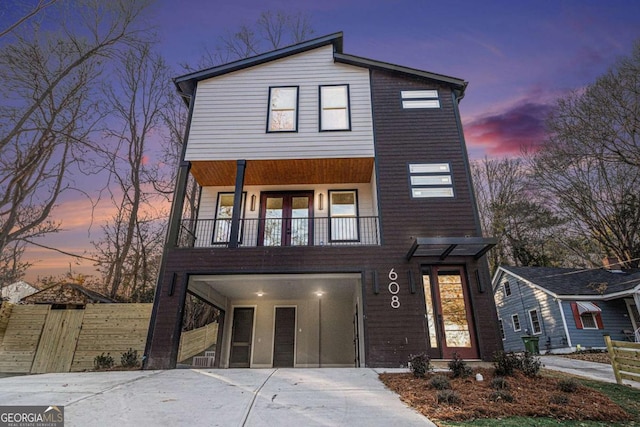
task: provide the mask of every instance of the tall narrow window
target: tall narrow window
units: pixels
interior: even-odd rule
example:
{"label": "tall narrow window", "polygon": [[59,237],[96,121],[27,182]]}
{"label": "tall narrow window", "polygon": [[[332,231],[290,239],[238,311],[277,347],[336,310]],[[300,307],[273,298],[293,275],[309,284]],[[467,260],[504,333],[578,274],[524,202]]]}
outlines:
{"label": "tall narrow window", "polygon": [[432,289],[430,277],[428,274],[423,274],[423,282],[426,311],[427,329],[428,329],[430,348],[438,348],[438,339],[436,331],[435,318],[434,306],[432,298]]}
{"label": "tall narrow window", "polygon": [[269,91],[269,108],[267,132],[293,132],[297,131],[298,88],[299,87],[271,87]]}
{"label": "tall narrow window", "polygon": [[350,130],[349,94],[349,85],[336,85],[334,86],[320,86],[320,131],[343,130]]}
{"label": "tall narrow window", "polygon": [[329,191],[330,205],[329,210],[330,220],[330,233],[332,241],[359,241],[357,198],[357,193],[354,189],[347,191]]}
{"label": "tall narrow window", "polygon": [[511,294],[511,290],[510,283],[507,281],[505,281],[504,284],[504,290],[505,296],[510,296]]}
{"label": "tall narrow window", "polygon": [[499,323],[499,328],[501,336],[501,339],[504,340],[506,339],[503,322],[501,318],[498,319]]}
{"label": "tall narrow window", "polygon": [[518,314],[514,314],[513,316],[512,314],[512,323],[514,331],[516,332],[521,330],[521,327]]}
{"label": "tall narrow window", "polygon": [[541,324],[539,316],[537,310],[534,309],[529,311],[530,322],[531,324],[533,334],[539,334],[542,332],[541,328]]}
{"label": "tall narrow window", "polygon": [[[228,243],[230,239],[231,224],[233,212],[234,198],[234,193],[219,193],[216,213],[216,217],[212,241],[214,244],[219,243]],[[244,206],[245,193],[243,195],[242,206]],[[241,240],[241,234],[240,232],[238,239]]]}

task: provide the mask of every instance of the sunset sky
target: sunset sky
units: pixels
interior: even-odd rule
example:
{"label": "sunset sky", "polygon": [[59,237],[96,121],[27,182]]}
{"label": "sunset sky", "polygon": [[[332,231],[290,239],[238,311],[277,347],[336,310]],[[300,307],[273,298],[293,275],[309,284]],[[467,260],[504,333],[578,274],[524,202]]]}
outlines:
{"label": "sunset sky", "polygon": [[[629,54],[634,41],[640,40],[640,0],[577,1],[436,1],[418,0],[247,0],[222,1],[209,0],[160,0],[156,6],[153,22],[158,26],[162,52],[170,65],[179,71],[182,63],[196,64],[205,48],[213,49],[221,35],[243,24],[253,25],[260,12],[267,10],[308,13],[316,37],[343,30],[345,53],[461,78],[470,83],[460,107],[470,156],[474,158],[518,155],[521,145],[536,146],[544,137],[544,118],[558,99],[572,90],[579,90],[605,72],[619,56]],[[99,239],[99,224],[109,212],[96,210],[93,227],[89,228],[90,204],[77,194],[65,198],[54,214],[65,230],[41,242],[74,253],[82,253],[92,249],[89,241]],[[36,263],[26,278],[33,282],[38,275],[57,274],[69,270],[69,262],[75,271],[90,272],[90,261],[77,266],[73,258],[35,248],[29,250],[28,257]]]}

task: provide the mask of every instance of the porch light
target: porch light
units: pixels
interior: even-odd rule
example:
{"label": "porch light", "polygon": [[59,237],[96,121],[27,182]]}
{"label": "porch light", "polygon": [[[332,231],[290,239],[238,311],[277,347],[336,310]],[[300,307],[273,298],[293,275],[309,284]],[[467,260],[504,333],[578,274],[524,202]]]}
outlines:
{"label": "porch light", "polygon": [[316,293],[315,291],[315,295],[319,297],[323,296],[324,294],[325,293],[321,291],[317,291]]}
{"label": "porch light", "polygon": [[324,197],[323,193],[321,193],[317,196],[319,197],[318,208],[319,210],[323,210],[323,201]]}
{"label": "porch light", "polygon": [[255,208],[256,198],[255,194],[252,194],[251,198],[251,202],[250,209],[251,211],[255,211]]}
{"label": "porch light", "polygon": [[265,294],[261,291],[257,292],[256,291],[256,295],[259,297],[261,297]]}

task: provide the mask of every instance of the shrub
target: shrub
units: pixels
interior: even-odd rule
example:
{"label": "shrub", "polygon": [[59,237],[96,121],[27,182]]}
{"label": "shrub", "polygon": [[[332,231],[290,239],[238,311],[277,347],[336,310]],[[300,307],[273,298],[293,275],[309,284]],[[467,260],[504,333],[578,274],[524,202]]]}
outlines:
{"label": "shrub", "polygon": [[542,364],[539,357],[537,357],[526,351],[523,356],[520,357],[520,361],[519,368],[525,375],[530,377],[534,377],[538,375]]}
{"label": "shrub", "polygon": [[494,355],[493,362],[495,370],[495,374],[498,376],[512,376],[515,370],[520,367],[520,359],[515,353],[511,352],[497,351]]}
{"label": "shrub", "polygon": [[550,396],[549,400],[551,404],[561,405],[563,406],[568,404],[569,403],[569,399],[566,394],[555,393]]}
{"label": "shrub", "polygon": [[489,399],[495,402],[504,402],[511,403],[514,401],[514,397],[511,394],[511,393],[505,390],[496,390],[491,393]]}
{"label": "shrub", "polygon": [[125,367],[130,368],[138,367],[140,365],[140,361],[138,359],[138,354],[137,350],[133,350],[131,347],[127,352],[122,353],[121,360],[121,366]]}
{"label": "shrub", "polygon": [[446,404],[453,405],[461,403],[462,401],[459,395],[455,391],[451,390],[441,390],[437,392],[437,404]]}
{"label": "shrub", "polygon": [[449,369],[451,370],[454,378],[465,378],[471,376],[474,372],[458,354],[454,352],[452,360],[448,364]]}
{"label": "shrub", "polygon": [[576,392],[579,386],[578,382],[574,379],[572,378],[568,378],[570,379],[562,379],[558,381],[557,386],[560,391],[567,393],[571,393]]}
{"label": "shrub", "polygon": [[431,371],[433,368],[431,365],[430,357],[425,353],[421,353],[417,355],[411,355],[409,359],[409,367],[411,371],[416,378],[424,378],[427,372]]}
{"label": "shrub", "polygon": [[505,390],[509,388],[506,378],[505,378],[501,376],[498,376],[493,378],[490,384],[493,389],[500,390]]}
{"label": "shrub", "polygon": [[449,389],[451,388],[449,379],[446,376],[442,375],[436,375],[429,380],[429,385],[433,388],[437,390],[442,390]]}
{"label": "shrub", "polygon": [[94,366],[96,370],[111,369],[114,365],[114,361],[113,357],[110,356],[110,353],[106,353],[106,356],[104,352],[100,355],[95,357],[94,360]]}

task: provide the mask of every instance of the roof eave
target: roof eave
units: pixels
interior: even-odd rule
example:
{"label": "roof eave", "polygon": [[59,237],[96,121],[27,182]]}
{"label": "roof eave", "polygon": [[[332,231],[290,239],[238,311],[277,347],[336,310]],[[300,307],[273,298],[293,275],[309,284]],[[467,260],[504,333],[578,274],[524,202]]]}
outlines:
{"label": "roof eave", "polygon": [[460,100],[464,96],[464,92],[469,82],[462,79],[450,76],[430,72],[370,59],[342,53],[337,51],[334,55],[334,61],[350,65],[387,71],[397,72],[438,81],[445,83],[453,87],[457,92],[457,96]]}
{"label": "roof eave", "polygon": [[199,71],[186,74],[173,79],[175,85],[182,96],[191,96],[198,81],[258,65],[292,55],[327,45],[332,44],[335,52],[341,53],[343,48],[343,32],[337,32],[332,34],[317,38],[251,57],[242,59],[229,63]]}

